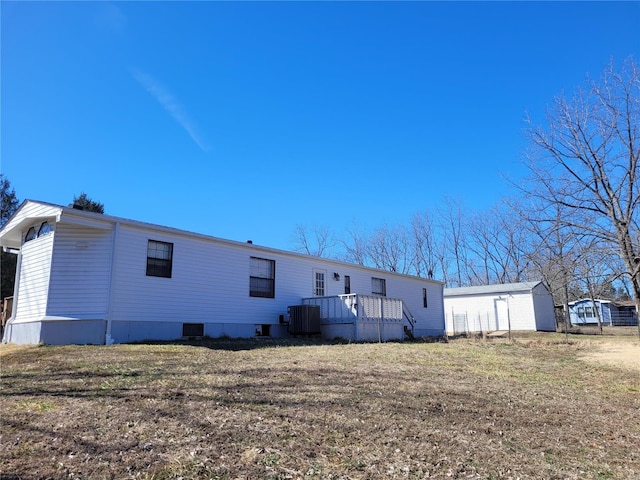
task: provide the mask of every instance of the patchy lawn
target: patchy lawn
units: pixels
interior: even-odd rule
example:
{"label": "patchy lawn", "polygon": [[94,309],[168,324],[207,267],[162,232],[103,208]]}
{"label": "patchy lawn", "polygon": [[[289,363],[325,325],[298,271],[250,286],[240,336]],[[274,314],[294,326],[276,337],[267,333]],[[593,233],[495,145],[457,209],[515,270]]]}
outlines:
{"label": "patchy lawn", "polygon": [[631,357],[640,351],[638,337],[584,337],[552,334],[529,335],[507,339],[477,340],[461,339],[446,343],[324,344],[297,342],[209,340],[195,345],[177,344],[47,347],[0,347],[2,394],[0,401],[1,424],[0,471],[2,478],[258,479],[313,478],[354,479],[403,478],[640,479],[640,372],[623,364],[580,360],[608,350],[630,348]]}

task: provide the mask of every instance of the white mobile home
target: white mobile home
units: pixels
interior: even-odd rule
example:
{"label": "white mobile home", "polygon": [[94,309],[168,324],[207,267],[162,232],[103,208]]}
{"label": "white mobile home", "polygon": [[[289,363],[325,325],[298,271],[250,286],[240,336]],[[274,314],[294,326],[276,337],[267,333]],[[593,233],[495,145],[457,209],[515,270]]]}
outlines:
{"label": "white mobile home", "polygon": [[[325,338],[340,337],[354,341],[402,339],[405,335],[424,336],[444,336],[443,284],[437,281],[387,272],[336,261],[193,233],[171,228],[36,201],[26,200],[0,231],[0,246],[18,256],[12,315],[6,326],[3,341],[18,343],[73,344],[104,344],[149,340],[171,340],[191,336],[280,337],[295,333],[321,333]],[[320,325],[300,330],[310,312]],[[289,306],[305,306],[297,310],[292,320]],[[299,327],[291,330],[291,320]],[[300,324],[300,311],[305,316]]]}
{"label": "white mobile home", "polygon": [[454,334],[472,332],[488,332],[501,330],[530,331],[555,331],[556,328],[552,296],[543,282],[522,282],[515,283],[444,289],[444,301],[446,316],[447,333]]}

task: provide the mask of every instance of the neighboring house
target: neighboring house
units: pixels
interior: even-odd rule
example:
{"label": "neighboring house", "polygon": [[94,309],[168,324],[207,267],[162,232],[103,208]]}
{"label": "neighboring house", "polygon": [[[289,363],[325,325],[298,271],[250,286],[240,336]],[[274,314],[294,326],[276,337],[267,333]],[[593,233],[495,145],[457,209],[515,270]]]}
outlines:
{"label": "neighboring house", "polygon": [[444,302],[447,330],[449,334],[472,332],[488,332],[502,330],[525,331],[556,331],[556,326],[552,296],[544,283],[540,282],[528,282],[444,289]]}
{"label": "neighboring house", "polygon": [[570,320],[572,325],[594,325],[598,323],[598,316],[600,316],[600,320],[602,324],[607,326],[611,325],[611,301],[598,299],[592,301],[591,299],[581,299],[570,303],[569,304],[569,312]]}
{"label": "neighboring house", "polygon": [[569,310],[570,320],[572,325],[597,325],[599,314],[602,326],[633,326],[637,325],[638,319],[634,302],[614,301],[599,299],[580,299],[569,303]]}
{"label": "neighboring house", "polygon": [[[170,340],[186,337],[282,337],[291,334],[314,334],[319,330],[326,338],[339,337],[354,341],[402,339],[406,336],[444,336],[443,283],[434,280],[402,275],[341,262],[183,231],[177,229],[109,216],[27,199],[0,231],[0,246],[18,256],[12,315],[7,322],[3,341],[19,343],[72,344],[105,344],[149,340]],[[330,299],[318,308],[314,303],[325,297]],[[291,318],[289,307],[308,306],[294,309]]]}

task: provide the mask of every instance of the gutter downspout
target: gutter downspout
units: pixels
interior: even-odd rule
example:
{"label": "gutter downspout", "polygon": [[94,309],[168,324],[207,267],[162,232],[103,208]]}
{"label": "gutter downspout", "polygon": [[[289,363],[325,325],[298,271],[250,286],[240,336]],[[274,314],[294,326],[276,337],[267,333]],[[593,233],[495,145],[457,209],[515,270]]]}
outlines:
{"label": "gutter downspout", "polygon": [[115,222],[112,235],[112,244],[111,259],[110,272],[108,297],[108,302],[106,316],[107,324],[106,322],[105,341],[105,345],[111,345],[115,342],[111,335],[112,327],[112,301],[114,286],[114,278],[116,246],[117,234],[119,230],[120,222]]}

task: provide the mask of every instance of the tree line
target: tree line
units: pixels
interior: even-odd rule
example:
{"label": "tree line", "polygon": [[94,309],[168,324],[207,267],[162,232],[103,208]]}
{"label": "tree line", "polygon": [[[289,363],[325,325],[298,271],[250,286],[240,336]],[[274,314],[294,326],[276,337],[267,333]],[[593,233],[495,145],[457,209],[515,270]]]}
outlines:
{"label": "tree line", "polygon": [[637,134],[640,115],[640,72],[634,60],[629,58],[616,70],[613,59],[597,80],[589,79],[570,96],[558,95],[549,106],[545,125],[535,125],[529,120],[526,125],[529,144],[524,161],[529,175],[517,185],[513,196],[484,211],[472,211],[453,198],[430,210],[415,213],[408,224],[382,225],[367,232],[354,228],[339,236],[328,227],[298,225],[292,235],[292,243],[297,251],[313,255],[330,257],[389,271],[439,279],[450,287],[542,280],[550,287],[556,303],[561,305],[582,297],[617,299],[640,299],[640,230],[638,224],[640,139]]}

